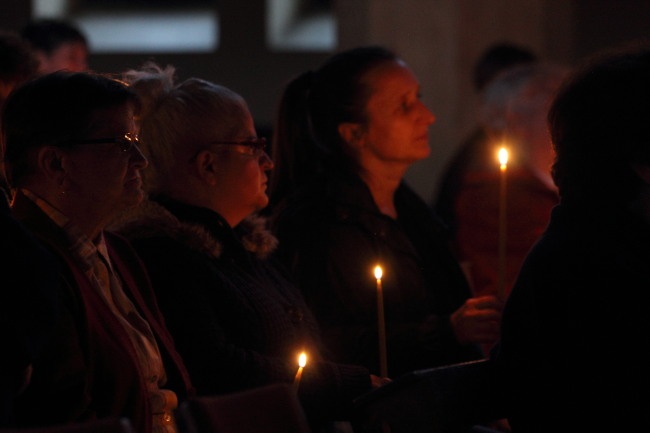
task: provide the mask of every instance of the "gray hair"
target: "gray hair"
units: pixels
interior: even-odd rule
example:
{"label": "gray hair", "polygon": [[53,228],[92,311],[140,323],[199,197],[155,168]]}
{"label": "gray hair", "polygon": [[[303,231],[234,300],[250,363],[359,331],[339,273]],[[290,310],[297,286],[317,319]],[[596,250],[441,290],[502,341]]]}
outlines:
{"label": "gray hair", "polygon": [[175,69],[171,66],[162,68],[153,63],[147,63],[139,70],[131,70],[124,73],[123,78],[139,95],[141,103],[138,119],[140,136],[143,152],[150,162],[150,167],[145,173],[145,186],[148,192],[154,194],[167,192],[169,186],[177,176],[177,164],[183,164],[211,141],[230,139],[242,129],[249,113],[245,100],[237,93],[223,86],[197,78],[190,78],[175,85]]}

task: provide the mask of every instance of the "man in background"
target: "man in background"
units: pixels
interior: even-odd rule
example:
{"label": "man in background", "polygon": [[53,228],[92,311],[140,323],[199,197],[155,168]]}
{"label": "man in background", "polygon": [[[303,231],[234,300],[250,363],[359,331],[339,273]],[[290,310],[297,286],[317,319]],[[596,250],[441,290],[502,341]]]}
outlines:
{"label": "man in background", "polygon": [[46,19],[31,22],[22,29],[22,37],[30,44],[39,63],[38,74],[45,74],[61,70],[68,70],[74,72],[87,71],[88,46],[87,38],[77,27],[66,21],[50,19]]}

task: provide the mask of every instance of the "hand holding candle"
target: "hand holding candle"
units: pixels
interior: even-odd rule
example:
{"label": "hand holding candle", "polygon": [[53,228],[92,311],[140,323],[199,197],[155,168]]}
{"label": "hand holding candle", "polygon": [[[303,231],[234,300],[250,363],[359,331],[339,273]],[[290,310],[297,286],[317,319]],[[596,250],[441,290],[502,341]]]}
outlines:
{"label": "hand holding candle", "polygon": [[383,297],[383,293],[381,280],[383,273],[382,268],[378,265],[374,268],[374,272],[377,284],[377,307],[378,325],[379,347],[380,369],[380,377],[388,377],[387,368],[386,338]]}
{"label": "hand holding candle", "polygon": [[499,217],[498,240],[498,283],[497,281],[498,296],[503,299],[505,295],[505,271],[506,253],[507,213],[506,177],[508,157],[508,152],[505,147],[500,148],[498,156],[500,165],[500,178],[499,201]]}
{"label": "hand holding candle", "polygon": [[304,367],[305,367],[307,359],[307,356],[305,352],[303,352],[299,355],[298,362],[299,366],[298,370],[294,379],[293,386],[296,391],[298,390],[302,375]]}

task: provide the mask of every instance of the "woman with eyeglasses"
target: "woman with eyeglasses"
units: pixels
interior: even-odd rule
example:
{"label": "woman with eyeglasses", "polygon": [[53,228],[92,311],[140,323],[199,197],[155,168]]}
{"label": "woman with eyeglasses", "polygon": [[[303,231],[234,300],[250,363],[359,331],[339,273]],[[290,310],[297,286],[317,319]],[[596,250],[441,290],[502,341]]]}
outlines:
{"label": "woman with eyeglasses", "polygon": [[322,354],[318,326],[298,291],[268,257],[278,242],[265,228],[265,221],[255,214],[268,204],[266,191],[268,175],[274,164],[265,151],[263,139],[257,137],[253,119],[243,98],[225,87],[193,77],[175,85],[173,68],[148,64],[142,70],[126,72],[125,78],[141,96],[140,135],[150,165],[145,174],[145,185],[151,199],[117,223],[121,232],[130,239],[149,271],[159,304],[200,395],[223,394],[275,383],[292,383],[297,372],[299,354],[304,351],[309,357],[298,387],[298,394],[312,425],[322,427],[345,417],[344,412],[354,397],[384,382],[362,367],[330,363]]}
{"label": "woman with eyeglasses", "polygon": [[138,204],[143,198],[141,172],[148,163],[136,145],[134,114],[137,98],[134,92],[122,83],[99,75],[83,73],[59,72],[37,78],[14,91],[6,102],[2,122],[8,180],[16,192],[12,208],[13,214],[55,257],[59,265],[60,289],[54,294],[58,298],[59,314],[46,345],[32,362],[31,377],[25,390],[16,398],[14,418],[17,426],[46,426],[105,418],[127,417],[139,433],[177,432],[173,417],[178,400],[184,400],[191,392],[189,376],[165,326],[144,268],[131,247],[123,238],[105,230],[106,224],[119,213]]}

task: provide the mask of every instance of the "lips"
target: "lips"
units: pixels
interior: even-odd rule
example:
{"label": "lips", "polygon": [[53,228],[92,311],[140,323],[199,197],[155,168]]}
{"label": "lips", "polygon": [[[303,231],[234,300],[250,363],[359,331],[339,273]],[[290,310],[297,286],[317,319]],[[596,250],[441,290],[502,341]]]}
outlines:
{"label": "lips", "polygon": [[130,179],[125,183],[128,185],[133,185],[138,186],[138,187],[142,185],[142,180],[140,175],[138,174]]}

